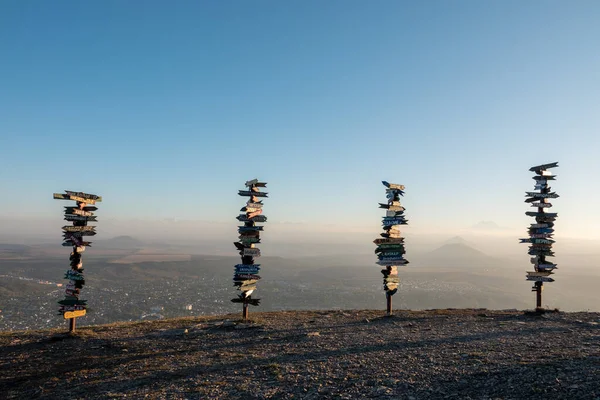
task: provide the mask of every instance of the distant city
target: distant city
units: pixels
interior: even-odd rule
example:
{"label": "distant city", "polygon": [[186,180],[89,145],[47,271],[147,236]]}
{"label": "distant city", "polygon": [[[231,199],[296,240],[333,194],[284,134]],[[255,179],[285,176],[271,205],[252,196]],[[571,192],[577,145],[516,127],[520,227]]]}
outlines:
{"label": "distant city", "polygon": [[[141,321],[186,316],[216,315],[241,312],[239,305],[230,302],[238,293],[232,283],[233,267],[239,260],[236,256],[184,254],[166,244],[162,251],[127,236],[97,244],[87,251],[85,260],[86,285],[80,297],[88,301],[88,314],[79,319],[79,326],[110,323],[120,321]],[[476,236],[425,240],[407,237],[407,249],[412,263],[399,270],[400,284],[394,299],[394,309],[466,308],[517,309],[534,308],[534,298],[530,291],[531,284],[525,280],[525,271],[529,268],[527,255],[518,258],[520,248],[515,238],[503,238]],[[385,309],[385,299],[375,255],[362,250],[354,254],[344,250],[337,254],[287,258],[264,256],[259,259],[263,267],[261,284],[255,296],[261,299],[261,306],[251,308],[251,312],[279,310],[328,309]],[[57,301],[62,298],[66,281],[62,278],[68,266],[68,248],[55,245],[19,245],[1,244],[0,249],[0,331],[65,327],[65,322],[59,314]],[[547,305],[567,311],[600,311],[596,290],[600,277],[593,264],[595,247],[593,242],[585,256],[564,250],[555,282],[547,285],[544,300]],[[497,249],[507,243],[516,248]],[[503,259],[499,254],[511,255]]]}

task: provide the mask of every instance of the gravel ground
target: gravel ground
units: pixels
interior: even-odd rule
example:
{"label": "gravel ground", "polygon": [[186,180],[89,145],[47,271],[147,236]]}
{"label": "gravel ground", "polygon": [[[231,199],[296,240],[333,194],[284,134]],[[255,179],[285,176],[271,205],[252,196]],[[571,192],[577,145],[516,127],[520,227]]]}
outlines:
{"label": "gravel ground", "polygon": [[399,311],[392,317],[383,317],[381,311],[347,310],[332,311],[252,313],[253,323],[240,324],[237,315],[86,327],[71,336],[55,330],[0,333],[0,398],[29,399],[37,398],[60,399],[130,398],[173,399],[373,399],[600,399],[600,313],[551,313],[532,315],[519,311],[457,310]]}

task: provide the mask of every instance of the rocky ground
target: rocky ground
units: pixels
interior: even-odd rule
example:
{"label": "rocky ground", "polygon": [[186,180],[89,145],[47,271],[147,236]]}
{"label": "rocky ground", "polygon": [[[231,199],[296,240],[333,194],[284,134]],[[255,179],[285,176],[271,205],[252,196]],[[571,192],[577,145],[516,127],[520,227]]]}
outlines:
{"label": "rocky ground", "polygon": [[518,311],[460,310],[400,311],[388,318],[380,311],[341,311],[253,313],[249,324],[239,324],[238,315],[111,325],[81,328],[72,336],[57,330],[0,333],[0,398],[19,399],[52,399],[141,398],[160,399],[354,399],[368,398],[395,399],[588,399],[600,398],[600,313],[549,313],[533,315]]}

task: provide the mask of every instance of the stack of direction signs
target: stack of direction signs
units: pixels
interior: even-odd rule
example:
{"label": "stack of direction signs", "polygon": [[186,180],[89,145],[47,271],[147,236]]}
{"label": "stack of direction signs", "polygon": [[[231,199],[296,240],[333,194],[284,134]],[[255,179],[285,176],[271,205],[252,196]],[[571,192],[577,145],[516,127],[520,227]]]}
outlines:
{"label": "stack of direction signs", "polygon": [[266,192],[260,192],[260,187],[265,188],[267,183],[253,179],[245,183],[247,190],[240,190],[238,194],[249,198],[246,204],[241,210],[244,213],[237,216],[238,221],[244,222],[244,225],[238,227],[239,241],[233,243],[241,254],[242,263],[235,265],[234,278],[233,276],[234,284],[242,293],[236,298],[230,301],[258,306],[260,299],[252,299],[251,296],[256,289],[256,284],[262,278],[258,275],[260,268],[260,264],[255,264],[255,258],[261,257],[260,249],[255,246],[260,243],[260,233],[264,228],[255,224],[267,222],[267,217],[262,214],[263,201],[258,198],[268,197]]}
{"label": "stack of direction signs", "polygon": [[82,254],[85,250],[86,246],[91,246],[91,242],[83,240],[85,236],[92,236],[96,235],[95,226],[88,226],[87,223],[96,221],[93,211],[98,209],[93,205],[97,202],[103,201],[101,197],[96,195],[78,192],[69,191],[65,191],[65,194],[54,193],[54,199],[67,200],[72,200],[76,201],[76,206],[66,206],[64,220],[73,222],[72,226],[63,226],[63,246],[71,246],[73,250],[70,256],[70,269],[66,271],[64,278],[69,280],[66,286],[65,298],[57,303],[61,305],[59,311],[65,319],[69,319],[84,316],[86,313],[86,300],[80,299],[80,292],[85,283],[83,272]]}
{"label": "stack of direction signs", "polygon": [[[526,192],[526,202],[531,204],[531,206],[537,208],[537,211],[526,212],[526,215],[531,216],[535,218],[535,223],[532,223],[529,228],[529,238],[520,239],[520,243],[527,243],[530,245],[528,254],[532,256],[531,262],[534,266],[535,271],[531,271],[527,272],[527,280],[536,282],[533,290],[541,290],[542,283],[555,281],[550,276],[557,267],[555,263],[549,262],[546,258],[554,256],[552,249],[554,228],[554,222],[557,217],[557,213],[546,212],[552,205],[549,200],[560,197],[555,192],[551,192],[549,181],[555,180],[556,176],[551,173],[548,169],[558,167],[558,162],[541,165],[530,168],[530,170],[536,174],[533,178],[535,181],[535,190],[539,190],[532,192]],[[541,303],[537,305],[541,308]]]}
{"label": "stack of direction signs", "polygon": [[403,185],[391,184],[385,181],[381,181],[386,188],[387,203],[379,203],[379,207],[387,210],[382,222],[384,232],[380,234],[382,237],[373,241],[377,246],[375,252],[378,256],[377,264],[387,267],[381,271],[384,276],[383,282],[385,291],[387,296],[393,296],[397,291],[399,280],[397,267],[410,263],[403,256],[405,253],[404,240],[398,227],[400,225],[406,225],[408,221],[405,218],[404,214],[405,208],[399,203],[400,196],[403,196],[405,187]]}

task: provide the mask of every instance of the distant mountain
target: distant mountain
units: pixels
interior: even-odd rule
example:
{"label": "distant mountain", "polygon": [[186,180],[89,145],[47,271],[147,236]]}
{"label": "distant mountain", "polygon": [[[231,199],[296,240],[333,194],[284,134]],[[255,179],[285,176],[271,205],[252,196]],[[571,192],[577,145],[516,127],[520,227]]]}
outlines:
{"label": "distant mountain", "polygon": [[0,259],[9,259],[20,258],[24,257],[29,256],[31,252],[31,248],[29,246],[18,244],[0,244]]}
{"label": "distant mountain", "polygon": [[457,258],[489,257],[482,252],[466,244],[462,243],[448,243],[426,254],[430,257]]}
{"label": "distant mountain", "polygon": [[130,236],[118,236],[110,239],[100,240],[95,241],[94,245],[98,247],[102,247],[105,249],[128,249],[134,250],[142,248],[145,245],[141,241]]}
{"label": "distant mountain", "polygon": [[442,267],[478,268],[503,265],[503,261],[490,256],[466,244],[464,240],[453,238],[453,242],[447,243],[434,250],[415,258],[415,264],[431,267],[437,266]]}
{"label": "distant mountain", "polygon": [[444,244],[460,244],[471,247],[475,247],[475,245],[471,242],[470,242],[459,236],[455,236],[445,241]]}

